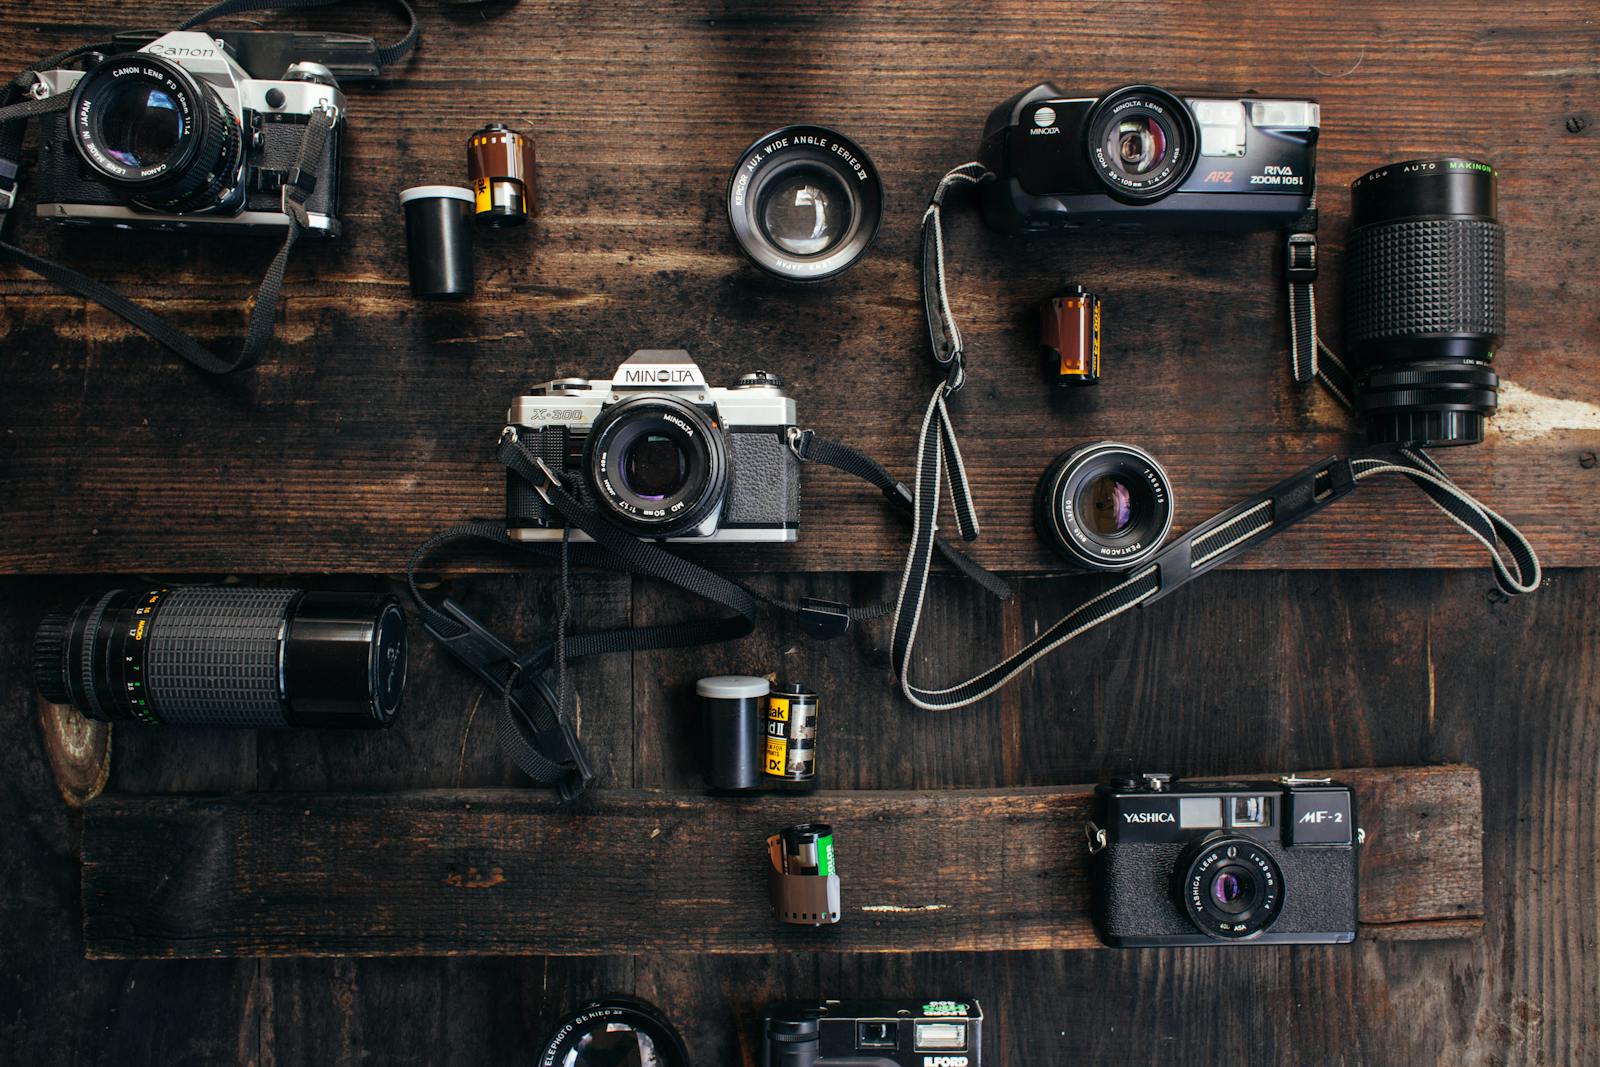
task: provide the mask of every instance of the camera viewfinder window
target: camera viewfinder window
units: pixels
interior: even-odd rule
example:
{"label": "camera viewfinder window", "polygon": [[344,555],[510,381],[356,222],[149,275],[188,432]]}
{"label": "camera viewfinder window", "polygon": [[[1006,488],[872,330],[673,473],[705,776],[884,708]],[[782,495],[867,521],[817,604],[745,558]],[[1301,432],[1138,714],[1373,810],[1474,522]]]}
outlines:
{"label": "camera viewfinder window", "polygon": [[1250,796],[1233,798],[1233,812],[1231,826],[1241,828],[1264,827],[1271,824],[1271,799],[1263,796]]}

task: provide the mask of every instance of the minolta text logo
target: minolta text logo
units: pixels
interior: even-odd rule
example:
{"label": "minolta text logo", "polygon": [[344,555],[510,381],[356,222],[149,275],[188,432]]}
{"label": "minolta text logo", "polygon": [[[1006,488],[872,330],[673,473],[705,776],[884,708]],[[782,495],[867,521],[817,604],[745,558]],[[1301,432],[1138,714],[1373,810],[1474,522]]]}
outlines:
{"label": "minolta text logo", "polygon": [[624,382],[631,384],[689,384],[696,380],[695,371],[685,368],[624,368]]}
{"label": "minolta text logo", "polygon": [[1343,819],[1343,813],[1339,811],[1321,810],[1313,810],[1305,813],[1298,821],[1303,824],[1341,823]]}
{"label": "minolta text logo", "polygon": [[1176,823],[1175,816],[1169,812],[1128,812],[1123,815],[1126,822],[1134,824]]}
{"label": "minolta text logo", "polygon": [[969,1067],[969,1057],[962,1055],[938,1055],[936,1056],[924,1056],[923,1061],[923,1067]]}

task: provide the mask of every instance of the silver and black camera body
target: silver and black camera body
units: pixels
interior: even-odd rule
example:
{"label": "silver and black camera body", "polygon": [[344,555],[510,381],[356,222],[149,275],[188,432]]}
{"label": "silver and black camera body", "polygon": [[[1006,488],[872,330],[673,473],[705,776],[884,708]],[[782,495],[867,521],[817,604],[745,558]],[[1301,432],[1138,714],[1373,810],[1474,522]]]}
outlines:
{"label": "silver and black camera body", "polygon": [[975,999],[960,997],[946,1000],[888,1000],[787,1002],[774,1005],[764,1015],[761,1065],[767,1067],[981,1067],[983,1011]]}
{"label": "silver and black camera body", "polygon": [[[315,111],[329,112],[336,120],[314,165],[315,184],[305,202],[310,234],[333,235],[339,231],[339,151],[345,98],[328,66],[308,58],[282,63],[283,49],[249,48],[252,33],[174,31],[133,49],[124,35],[117,40],[130,51],[112,51],[86,71],[59,69],[42,72],[38,93],[72,94],[69,108],[40,115],[38,215],[60,223],[281,233],[291,221],[283,206],[284,183],[309,180],[310,175],[295,172],[308,120]],[[245,69],[240,55],[262,63],[268,55],[277,63],[271,71]],[[260,32],[276,42],[288,35]]]}
{"label": "silver and black camera body", "polygon": [[1129,85],[1100,97],[1069,96],[1050,83],[1042,83],[996,107],[986,122],[979,158],[996,177],[982,184],[980,193],[985,220],[994,228],[1016,234],[1086,229],[1256,231],[1292,228],[1313,206],[1315,151],[1321,112],[1315,101],[1242,96],[1182,96],[1150,85]]}
{"label": "silver and black camera body", "polygon": [[[744,375],[733,387],[710,387],[687,352],[680,350],[640,350],[623,362],[610,381],[560,378],[513,400],[507,415],[508,428],[553,471],[575,473],[579,496],[608,520],[643,538],[707,540],[721,542],[785,542],[797,539],[800,499],[800,461],[789,440],[796,427],[795,405],[775,376],[760,371]],[[508,534],[523,541],[560,540],[565,520],[519,475],[508,471],[506,504]]]}
{"label": "silver and black camera body", "polygon": [[1088,828],[1092,858],[1092,917],[1101,940],[1114,947],[1156,947],[1235,943],[1310,944],[1349,943],[1356,937],[1359,845],[1361,838],[1352,790],[1334,781],[1287,776],[1277,781],[1175,782],[1166,774],[1147,774],[1098,787],[1095,814]]}

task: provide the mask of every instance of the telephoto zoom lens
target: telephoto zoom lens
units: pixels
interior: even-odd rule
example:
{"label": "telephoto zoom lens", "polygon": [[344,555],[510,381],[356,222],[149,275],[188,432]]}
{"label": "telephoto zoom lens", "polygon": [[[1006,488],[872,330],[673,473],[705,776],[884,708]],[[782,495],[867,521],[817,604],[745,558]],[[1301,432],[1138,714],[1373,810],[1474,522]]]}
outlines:
{"label": "telephoto zoom lens", "polygon": [[1497,407],[1498,377],[1491,367],[1494,349],[1504,331],[1504,240],[1496,214],[1496,173],[1490,164],[1464,158],[1444,157],[1399,163],[1375,169],[1352,183],[1352,222],[1345,293],[1345,334],[1357,372],[1355,406],[1366,418],[1371,442],[1436,446],[1482,442],[1486,419]]}
{"label": "telephoto zoom lens", "polygon": [[40,694],[50,702],[73,705],[90,718],[106,722],[132,721],[179,726],[376,728],[390,725],[398,710],[407,674],[407,619],[393,596],[232,587],[192,587],[142,590],[117,589],[84,601],[75,610],[51,614],[42,621],[33,644],[33,672]]}

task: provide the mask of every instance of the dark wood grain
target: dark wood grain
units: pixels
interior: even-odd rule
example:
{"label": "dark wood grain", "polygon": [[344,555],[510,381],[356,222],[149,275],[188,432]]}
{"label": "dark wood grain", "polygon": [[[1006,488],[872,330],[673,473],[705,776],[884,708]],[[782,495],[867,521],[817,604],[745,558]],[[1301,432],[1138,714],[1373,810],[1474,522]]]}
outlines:
{"label": "dark wood grain", "polygon": [[[1600,26],[1581,0],[1534,7],[1462,3],[1236,7],[1184,0],[1136,9],[1075,5],[876,5],[851,2],[578,5],[527,0],[489,17],[424,6],[423,49],[380,87],[351,91],[345,237],[297,255],[275,349],[261,369],[226,382],[207,381],[106,312],[11,268],[0,273],[6,388],[0,398],[0,494],[8,501],[0,565],[7,572],[162,569],[395,571],[422,536],[465,517],[497,514],[502,486],[490,453],[510,396],[556,374],[604,375],[636,347],[686,346],[716,382],[761,365],[788,379],[806,424],[864,447],[904,475],[931,375],[923,349],[913,262],[917,217],[938,174],[971,156],[991,106],[1044,76],[1089,93],[1131,81],[1316,97],[1323,106],[1324,330],[1336,344],[1347,182],[1381,161],[1462,150],[1497,164],[1510,249],[1505,409],[1485,445],[1443,456],[1447,466],[1528,531],[1551,565],[1600,564],[1600,411],[1600,363],[1591,357],[1600,314],[1584,288],[1600,249],[1598,170]],[[1150,448],[1172,470],[1182,527],[1354,441],[1348,420],[1326,396],[1289,385],[1283,352],[1287,336],[1272,238],[1087,238],[1026,249],[960,216],[952,227],[953,293],[974,356],[972,382],[955,406],[986,529],[976,555],[994,568],[1034,571],[1058,567],[1035,543],[1027,511],[1033,484],[1051,456],[1072,444],[1119,437]],[[821,287],[797,288],[763,278],[738,258],[718,203],[730,167],[748,141],[799,118],[833,123],[865,144],[886,176],[891,209],[877,246],[857,270]],[[461,181],[464,137],[486,119],[507,120],[537,138],[544,209],[537,226],[480,241],[477,296],[460,306],[421,306],[409,297],[396,192],[417,181]],[[235,339],[269,248],[181,237],[49,232],[22,210],[13,235],[116,284],[220,346]],[[1373,489],[1241,562],[1245,566],[1482,566],[1474,546],[1409,489]],[[732,567],[828,570],[888,568],[900,562],[903,529],[876,494],[832,472],[809,474],[803,541],[789,550],[715,553]],[[1106,383],[1091,393],[1053,400],[1038,377],[1028,309],[1067,280],[1093,286],[1106,297]],[[171,0],[132,7],[63,0],[44,11],[17,4],[0,11],[0,34],[13,67],[123,24],[170,22],[194,5]],[[319,28],[388,25],[378,7],[295,16]]]}
{"label": "dark wood grain", "polygon": [[[573,812],[562,811],[551,797],[523,790],[472,790],[383,794],[257,794],[225,798],[104,796],[86,809],[83,844],[84,937],[91,958],[211,958],[224,955],[614,955],[648,942],[657,950],[719,955],[824,950],[880,952],[1075,949],[1099,946],[1089,921],[1088,853],[1082,837],[1093,791],[1082,787],[1023,791],[853,792],[738,800],[626,790],[597,791]],[[1475,768],[1341,770],[1353,787],[1372,846],[1362,854],[1361,937],[1424,939],[1474,934],[1482,927],[1481,795]],[[842,922],[821,929],[776,923],[767,904],[764,837],[781,827],[809,820],[833,824],[844,885]]]}

